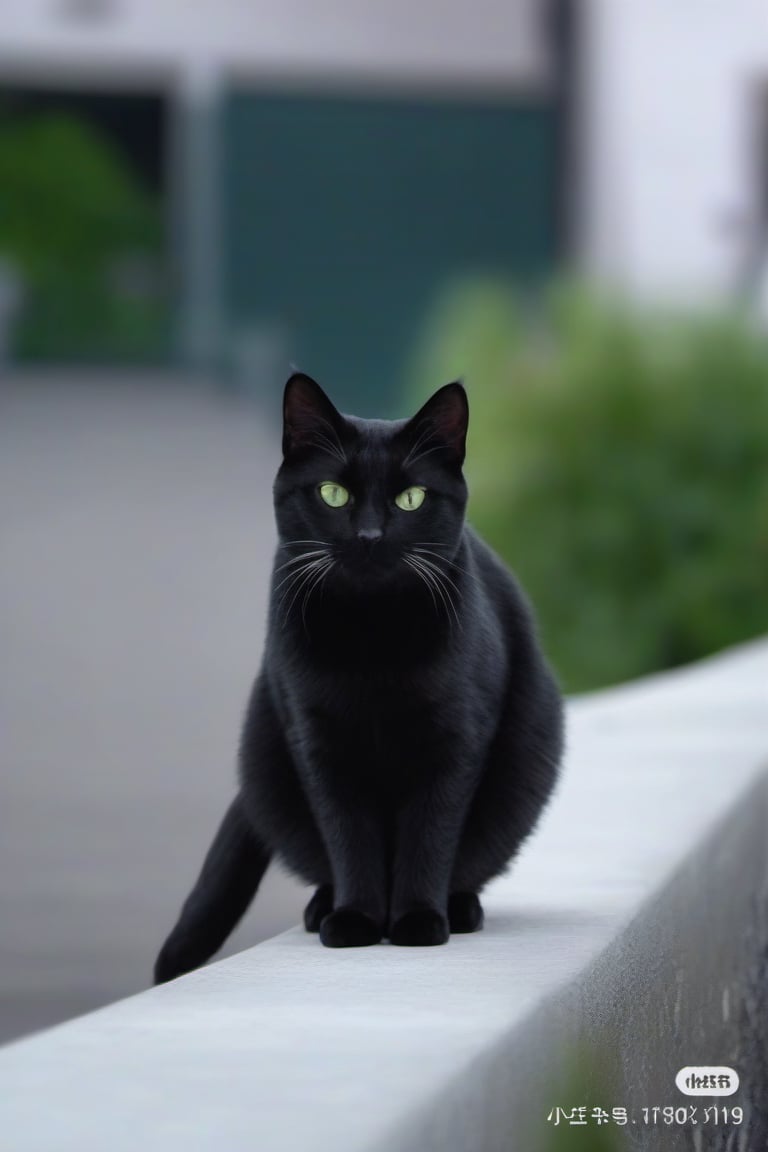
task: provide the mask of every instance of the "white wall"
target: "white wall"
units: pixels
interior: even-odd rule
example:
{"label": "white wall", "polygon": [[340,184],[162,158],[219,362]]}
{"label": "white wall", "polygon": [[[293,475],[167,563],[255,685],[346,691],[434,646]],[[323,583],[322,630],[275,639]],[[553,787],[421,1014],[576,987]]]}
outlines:
{"label": "white wall", "polygon": [[588,268],[641,294],[694,297],[718,296],[733,290],[755,218],[752,134],[758,82],[768,82],[768,6],[759,0],[589,0],[589,62],[584,94],[585,140],[584,255]]}
{"label": "white wall", "polygon": [[545,77],[545,59],[540,0],[476,0],[471,5],[407,0],[117,0],[100,0],[108,8],[104,16],[76,19],[67,14],[72,0],[7,0],[0,8],[0,71],[75,67],[80,75],[89,70],[135,73],[137,66],[147,69],[221,65],[256,74],[273,71],[281,75],[312,74],[340,76],[372,72],[385,78],[470,79],[474,82],[538,83]]}

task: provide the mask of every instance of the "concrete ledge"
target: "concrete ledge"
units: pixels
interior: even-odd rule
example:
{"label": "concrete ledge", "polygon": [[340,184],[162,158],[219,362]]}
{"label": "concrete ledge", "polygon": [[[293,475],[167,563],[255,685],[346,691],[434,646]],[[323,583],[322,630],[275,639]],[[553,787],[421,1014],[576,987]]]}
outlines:
{"label": "concrete ledge", "polygon": [[[557,1135],[546,1114],[559,1104],[634,1108],[641,1122],[622,1130],[636,1148],[697,1149],[768,1146],[766,1029],[768,989],[768,644],[761,641],[690,668],[570,702],[568,761],[559,792],[537,832],[512,871],[486,891],[487,929],[476,937],[454,937],[445,949],[368,949],[331,952],[297,929],[221,963],[0,1051],[0,1134],[13,1152],[123,1152],[168,1150],[361,1152],[368,1149],[536,1152]],[[744,1108],[742,1131],[644,1125],[639,1109],[727,1102],[683,1097],[673,1085],[678,1068],[699,1063],[736,1066],[743,1086],[727,1103]]]}

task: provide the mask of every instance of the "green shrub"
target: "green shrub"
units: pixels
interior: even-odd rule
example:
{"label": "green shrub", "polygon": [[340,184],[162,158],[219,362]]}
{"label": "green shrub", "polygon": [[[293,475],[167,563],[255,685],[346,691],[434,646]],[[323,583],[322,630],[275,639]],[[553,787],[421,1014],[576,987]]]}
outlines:
{"label": "green shrub", "polygon": [[114,283],[116,270],[127,259],[157,264],[162,255],[163,227],[160,199],[144,187],[117,146],[95,128],[71,115],[48,113],[16,118],[0,103],[0,254],[20,270],[24,286],[24,304],[14,342],[14,353],[25,359],[141,358],[162,349],[167,323],[167,306],[161,292],[147,294],[119,292]]}
{"label": "green shrub", "polygon": [[464,372],[470,397],[471,423],[467,468],[470,491],[470,520],[517,572],[536,607],[545,644],[567,690],[589,689],[689,662],[768,630],[768,344],[745,324],[729,317],[659,317],[599,302],[580,291],[560,289],[527,324],[510,288],[481,281],[452,289],[438,305],[412,369],[409,401],[411,405],[436,385]]}

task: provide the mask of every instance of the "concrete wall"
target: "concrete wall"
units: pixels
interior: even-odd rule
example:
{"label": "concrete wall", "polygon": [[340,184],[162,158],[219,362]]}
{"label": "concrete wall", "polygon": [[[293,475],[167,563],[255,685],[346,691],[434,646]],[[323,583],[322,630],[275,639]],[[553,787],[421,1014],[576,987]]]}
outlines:
{"label": "concrete wall", "polygon": [[[591,1138],[631,1137],[631,1147],[658,1152],[765,1148],[768,1144],[768,1069],[765,1065],[768,973],[768,723],[768,641],[745,646],[699,665],[570,702],[569,747],[563,780],[544,820],[511,872],[488,888],[486,929],[437,949],[323,949],[315,938],[296,928],[247,952],[0,1052],[0,1132],[14,1152],[176,1151],[355,1152],[540,1152]],[[676,1073],[686,1065],[732,1066],[742,1081],[734,1096],[690,1098],[675,1088]],[[556,1129],[548,1118],[555,1108],[586,1106],[590,1127]],[[643,1109],[697,1106],[697,1115],[684,1121],[644,1120]],[[593,1109],[627,1109],[627,1124],[596,1130]],[[740,1120],[712,1121],[712,1105],[740,1108]]]}

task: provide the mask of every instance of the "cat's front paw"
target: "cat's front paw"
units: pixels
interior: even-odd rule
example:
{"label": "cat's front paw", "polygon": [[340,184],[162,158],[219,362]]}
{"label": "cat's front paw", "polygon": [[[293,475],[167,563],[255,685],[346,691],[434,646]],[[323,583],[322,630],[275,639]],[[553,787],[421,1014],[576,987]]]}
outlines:
{"label": "cat's front paw", "polygon": [[327,947],[356,947],[373,945],[380,942],[383,934],[381,928],[372,918],[361,912],[354,909],[341,907],[325,916],[320,925],[320,941]]}
{"label": "cat's front paw", "polygon": [[449,938],[449,926],[446,917],[433,908],[416,908],[407,912],[395,921],[390,931],[390,943],[399,946],[432,946],[445,944]]}

